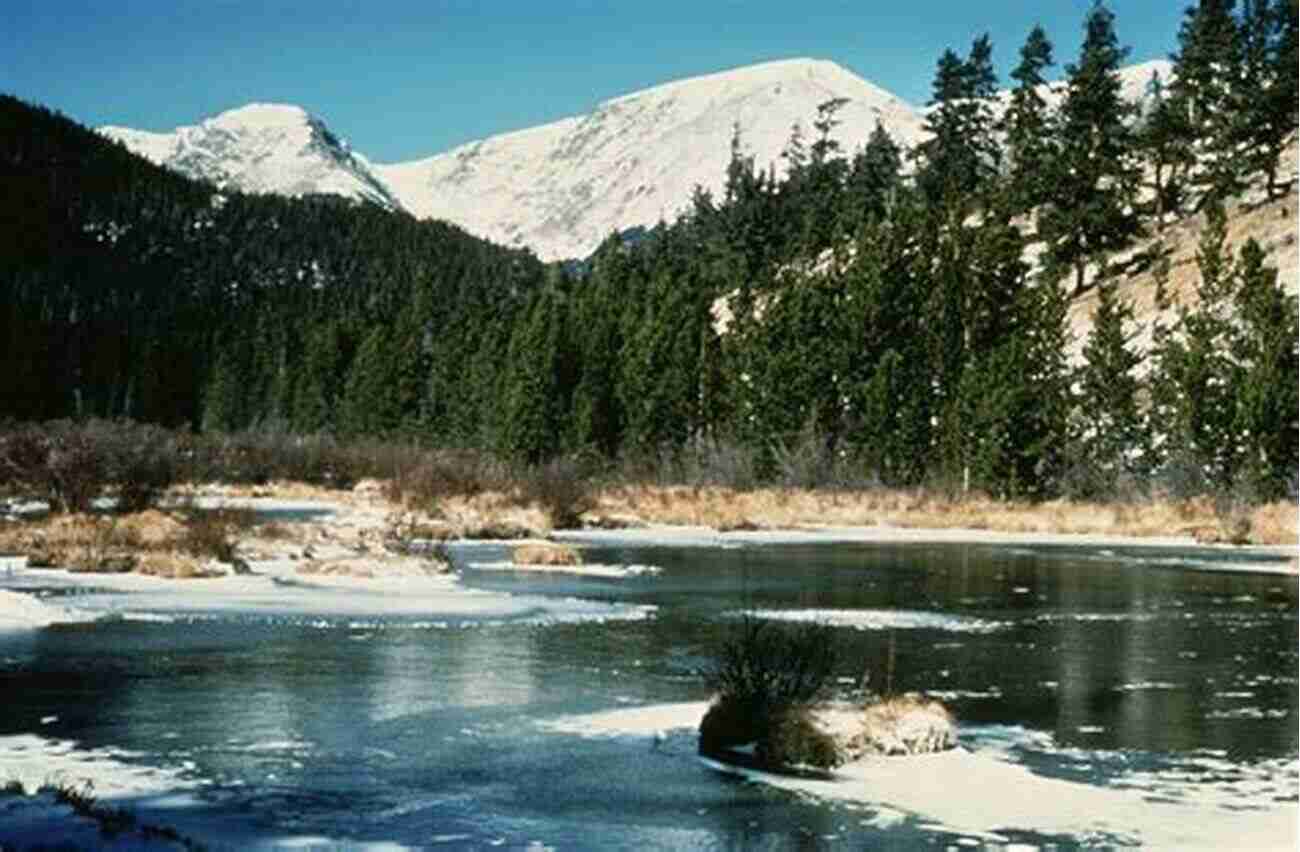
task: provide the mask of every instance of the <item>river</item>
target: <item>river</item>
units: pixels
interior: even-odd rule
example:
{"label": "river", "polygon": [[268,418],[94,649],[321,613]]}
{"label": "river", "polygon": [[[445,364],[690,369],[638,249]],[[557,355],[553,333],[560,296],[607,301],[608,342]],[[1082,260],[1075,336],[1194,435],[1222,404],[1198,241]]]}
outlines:
{"label": "river", "polygon": [[[597,576],[506,571],[502,547],[458,545],[459,591],[515,602],[508,608],[362,615],[264,606],[179,607],[168,599],[104,591],[26,572],[17,587],[113,617],[0,637],[0,781],[8,761],[43,759],[68,780],[116,772],[151,778],[124,800],[137,811],[217,849],[285,845],[465,848],[652,849],[1168,846],[1294,847],[1299,793],[1296,575],[1239,570],[1243,561],[1283,561],[1217,549],[968,544],[760,544],[724,547],[666,546],[608,539],[585,543],[587,562],[659,568]],[[849,699],[867,690],[922,691],[945,700],[960,720],[960,752],[931,759],[894,759],[831,783],[729,777],[696,760],[693,729],[709,696],[700,676],[718,644],[745,611],[771,619],[824,621],[837,627],[841,663],[835,690]]]}

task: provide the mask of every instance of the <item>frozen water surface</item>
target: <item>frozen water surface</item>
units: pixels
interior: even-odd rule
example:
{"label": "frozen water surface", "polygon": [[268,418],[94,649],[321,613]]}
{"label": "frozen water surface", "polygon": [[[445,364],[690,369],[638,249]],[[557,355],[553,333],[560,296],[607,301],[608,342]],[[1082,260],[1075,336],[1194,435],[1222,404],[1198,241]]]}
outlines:
{"label": "frozen water surface", "polygon": [[[508,571],[503,546],[455,545],[456,575],[379,579],[297,577],[288,566],[260,565],[261,575],[182,583],[21,570],[0,578],[0,779],[92,781],[97,795],[217,848],[653,848],[1102,847],[1295,849],[1300,769],[1298,762],[1296,576],[1247,570],[1252,561],[1273,569],[1285,556],[1205,549],[943,541],[777,541],[761,537],[685,541],[579,536],[588,572]],[[787,622],[818,621],[834,626],[842,656],[835,687],[848,699],[861,688],[926,691],[945,698],[961,720],[959,750],[926,758],[879,760],[845,768],[831,781],[800,780],[707,766],[696,755],[694,731],[709,699],[700,675],[741,614]],[[0,840],[30,841],[15,808],[0,799]]]}

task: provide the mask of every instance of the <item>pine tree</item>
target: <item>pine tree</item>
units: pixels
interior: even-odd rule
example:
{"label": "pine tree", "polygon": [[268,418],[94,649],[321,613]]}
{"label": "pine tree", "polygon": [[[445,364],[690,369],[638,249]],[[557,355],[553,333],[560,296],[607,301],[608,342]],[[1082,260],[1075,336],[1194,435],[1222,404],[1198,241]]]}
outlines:
{"label": "pine tree", "polygon": [[1129,244],[1141,230],[1134,203],[1140,173],[1134,163],[1134,141],[1126,119],[1130,110],[1121,97],[1118,70],[1127,51],[1120,49],[1113,25],[1114,15],[1098,0],[1085,20],[1085,36],[1078,63],[1067,67],[1068,85],[1061,111],[1058,167],[1054,171],[1056,201],[1045,208],[1040,221],[1054,262],[1075,267],[1075,293],[1084,289],[1086,266]]}
{"label": "pine tree", "polygon": [[932,90],[932,109],[925,120],[930,137],[913,151],[918,161],[917,184],[933,204],[948,198],[969,207],[999,169],[1000,149],[995,138],[992,102],[996,95],[996,78],[991,61],[992,45],[986,33],[975,39],[967,59],[963,60],[951,49],[945,50],[938,60]]}
{"label": "pine tree", "polygon": [[241,360],[234,348],[220,350],[203,394],[202,427],[204,431],[233,432],[243,428],[250,423]]}
{"label": "pine tree", "polygon": [[841,145],[832,135],[840,122],[836,115],[849,99],[836,97],[819,104],[813,126],[818,135],[811,147],[809,160],[803,173],[801,205],[803,209],[804,226],[800,241],[801,253],[810,255],[832,244],[837,237],[837,229],[843,225],[838,216],[848,165],[840,154]]}
{"label": "pine tree", "polygon": [[574,383],[574,366],[569,335],[567,282],[560,271],[555,270],[528,310],[519,316],[511,337],[500,392],[502,403],[499,446],[506,454],[531,464],[538,464],[553,458],[566,448],[564,442],[569,433],[564,418],[570,409]]}
{"label": "pine tree", "polygon": [[1041,93],[1047,84],[1042,72],[1053,65],[1052,46],[1041,26],[1034,26],[1020,51],[1020,62],[1010,75],[1016,82],[1009,108],[1001,120],[1010,168],[1009,183],[1013,210],[1018,213],[1029,212],[1050,198],[1053,186],[1051,171],[1054,164],[1055,136],[1052,125],[1054,119]]}
{"label": "pine tree", "polygon": [[621,245],[608,243],[596,255],[596,266],[581,293],[581,300],[575,310],[576,320],[573,327],[578,358],[579,377],[573,395],[573,445],[580,448],[591,448],[613,458],[621,445],[625,417],[618,394],[618,368],[623,345],[619,312],[620,283],[615,276],[617,265],[608,255],[623,251]]}
{"label": "pine tree", "polygon": [[299,433],[314,434],[332,431],[335,424],[335,404],[341,389],[347,354],[335,323],[322,318],[309,324],[306,341],[296,383],[292,419],[293,429]]}
{"label": "pine tree", "polygon": [[1278,284],[1278,269],[1264,266],[1264,250],[1251,238],[1243,247],[1234,270],[1236,288],[1234,301],[1240,322],[1232,354],[1242,370],[1242,382],[1235,388],[1237,400],[1234,430],[1243,446],[1242,473],[1247,488],[1255,499],[1283,499],[1295,488],[1299,462],[1297,446],[1297,413],[1300,409],[1300,395],[1296,378],[1300,371],[1300,354],[1296,351],[1300,332],[1297,320],[1297,300]]}
{"label": "pine tree", "polygon": [[385,436],[394,434],[401,425],[405,412],[398,379],[399,365],[390,330],[383,326],[374,326],[364,337],[348,370],[339,404],[338,423],[341,433],[350,436]]}
{"label": "pine tree", "polygon": [[1164,85],[1157,72],[1153,72],[1148,88],[1150,106],[1139,129],[1137,142],[1149,165],[1152,177],[1149,187],[1153,197],[1153,216],[1158,231],[1162,231],[1167,213],[1178,214],[1183,204],[1185,177],[1195,162],[1186,113],[1179,102],[1168,96]]}
{"label": "pine tree", "polygon": [[1234,104],[1238,112],[1239,147],[1244,150],[1247,167],[1252,172],[1265,174],[1267,195],[1271,200],[1277,193],[1277,171],[1283,149],[1295,136],[1297,128],[1298,77],[1300,65],[1300,55],[1297,51],[1297,31],[1300,26],[1293,0],[1245,0],[1240,29],[1241,72],[1235,78]]}
{"label": "pine tree", "polygon": [[1206,199],[1220,199],[1240,188],[1242,165],[1237,155],[1240,113],[1236,100],[1241,63],[1240,33],[1233,15],[1234,0],[1201,0],[1187,9],[1178,34],[1178,50],[1173,56],[1173,98],[1186,115],[1187,140],[1196,153],[1201,165],[1193,179]]}
{"label": "pine tree", "polygon": [[1149,378],[1155,440],[1168,484],[1177,493],[1223,492],[1233,487],[1242,454],[1236,435],[1236,389],[1242,385],[1242,369],[1233,357],[1234,331],[1232,317],[1233,282],[1231,259],[1226,250],[1226,219],[1221,206],[1212,203],[1207,209],[1207,222],[1196,257],[1201,276],[1195,306],[1179,305],[1176,325],[1159,333],[1154,353],[1155,368]]}
{"label": "pine tree", "polygon": [[847,178],[844,219],[851,231],[858,229],[869,219],[884,217],[892,206],[901,184],[902,151],[878,120],[865,146],[855,155]]}
{"label": "pine tree", "polygon": [[1106,499],[1124,496],[1128,486],[1138,483],[1149,473],[1151,458],[1148,427],[1142,404],[1141,382],[1137,372],[1143,358],[1132,342],[1136,333],[1132,304],[1115,295],[1113,283],[1103,281],[1097,288],[1097,301],[1092,328],[1082,350],[1083,362],[1074,376],[1077,390],[1070,448],[1072,489],[1077,496]]}

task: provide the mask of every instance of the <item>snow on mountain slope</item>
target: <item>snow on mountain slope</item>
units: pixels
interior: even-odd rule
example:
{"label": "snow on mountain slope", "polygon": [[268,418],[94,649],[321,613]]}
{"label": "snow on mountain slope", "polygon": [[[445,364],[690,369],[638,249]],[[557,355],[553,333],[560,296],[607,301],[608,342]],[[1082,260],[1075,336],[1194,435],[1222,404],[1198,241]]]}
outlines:
{"label": "snow on mountain slope", "polygon": [[182,126],[169,133],[154,133],[116,126],[101,127],[98,132],[122,143],[141,156],[187,175],[244,191],[295,195],[325,193],[366,200],[394,209],[401,206],[385,186],[373,176],[369,162],[332,134],[324,123],[297,106],[276,104],[251,104],[219,114],[194,126]]}
{"label": "snow on mountain slope", "polygon": [[[1151,60],[1119,69],[1118,74],[1120,81],[1120,98],[1127,103],[1137,106],[1139,114],[1145,114],[1151,96],[1149,89],[1153,74],[1158,74],[1163,85],[1167,87],[1173,80],[1173,64],[1166,60]],[[1064,100],[1068,84],[1062,80],[1045,84],[1037,88],[1046,104],[1051,108],[1058,108]],[[1000,110],[1004,110],[1010,106],[1012,93],[1010,89],[1003,89],[998,94]]]}
{"label": "snow on mountain slope", "polygon": [[[419,216],[448,220],[480,236],[508,245],[529,247],[544,260],[586,257],[610,233],[672,220],[689,205],[697,184],[721,196],[734,128],[739,127],[743,147],[760,169],[785,166],[781,156],[796,122],[811,145],[817,105],[833,98],[848,99],[835,117],[841,122],[833,134],[848,155],[864,144],[878,122],[905,148],[925,138],[925,113],[830,61],[790,58],[672,82],[605,101],[588,114],[480,140],[428,158],[404,163],[372,164],[335,137],[321,121],[293,105],[252,104],[165,134],[115,127],[100,131],[153,161],[194,177],[248,191],[290,194],[329,193],[365,199]],[[1153,70],[1169,81],[1170,63],[1158,60],[1120,70],[1124,99],[1141,103]],[[1045,99],[1056,104],[1064,94],[1063,82],[1048,85]]]}
{"label": "snow on mountain slope", "polygon": [[836,116],[842,122],[833,135],[849,152],[866,142],[878,119],[900,145],[914,144],[922,135],[922,118],[913,107],[829,61],[794,58],[673,82],[607,101],[588,114],[471,143],[421,161],[375,166],[375,173],[389,185],[405,209],[418,216],[447,219],[496,242],[530,247],[545,260],[586,256],[613,231],[671,220],[689,203],[697,183],[720,195],[735,125],[740,127],[742,144],[760,168],[784,165],[780,158],[796,121],[811,144],[816,105],[835,97],[849,99]]}

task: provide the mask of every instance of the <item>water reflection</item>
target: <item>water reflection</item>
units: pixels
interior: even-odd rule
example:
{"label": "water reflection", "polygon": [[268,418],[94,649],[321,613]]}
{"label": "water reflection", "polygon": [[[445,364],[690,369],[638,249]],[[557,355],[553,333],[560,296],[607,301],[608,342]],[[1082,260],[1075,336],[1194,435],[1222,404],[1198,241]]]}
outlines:
{"label": "water reflection", "polygon": [[842,688],[849,691],[868,672],[873,689],[922,690],[944,695],[976,739],[993,725],[1032,729],[1053,749],[1024,759],[1036,772],[1098,783],[1131,768],[1105,755],[1185,757],[1216,749],[1241,762],[1294,757],[1298,749],[1296,578],[1190,571],[1072,549],[841,545],[701,550],[622,549],[592,554],[592,561],[658,564],[662,575],[618,582],[494,572],[480,580],[496,589],[657,605],[657,617],[633,622],[444,626],[399,619],[273,623],[230,616],[170,624],[118,622],[43,632],[1,649],[8,726],[33,731],[41,718],[58,717],[45,733],[138,751],[167,766],[192,762],[195,773],[218,784],[233,807],[359,839],[466,833],[468,845],[542,840],[587,848],[597,836],[617,846],[779,846],[930,842],[917,827],[862,828],[874,815],[852,814],[713,776],[693,764],[691,738],[660,754],[642,744],[544,735],[534,721],[569,714],[707,698],[699,673],[740,609],[836,613],[843,652]]}

